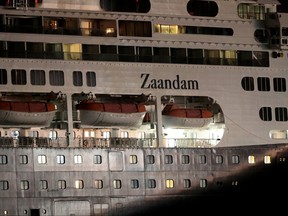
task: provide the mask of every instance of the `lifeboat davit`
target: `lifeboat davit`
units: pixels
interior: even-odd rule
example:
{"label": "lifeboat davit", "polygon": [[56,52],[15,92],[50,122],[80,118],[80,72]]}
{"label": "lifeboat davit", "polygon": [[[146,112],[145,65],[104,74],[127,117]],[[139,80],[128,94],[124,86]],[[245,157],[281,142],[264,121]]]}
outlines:
{"label": "lifeboat davit", "polygon": [[166,128],[196,128],[207,127],[213,120],[213,113],[210,111],[206,109],[190,108],[178,108],[173,104],[169,104],[167,105],[166,105],[162,112],[162,116],[163,126]]}
{"label": "lifeboat davit", "polygon": [[7,126],[24,127],[28,128],[33,127],[45,127],[50,125],[54,117],[56,112],[56,108],[55,104],[51,103],[35,101],[24,101],[26,102],[20,101],[0,101],[0,125]]}
{"label": "lifeboat davit", "polygon": [[143,104],[131,103],[107,103],[97,102],[89,100],[85,100],[76,105],[76,109],[80,111],[80,117],[81,125],[85,126],[106,127],[121,127],[138,128],[142,125],[143,119],[146,113],[146,109]]}

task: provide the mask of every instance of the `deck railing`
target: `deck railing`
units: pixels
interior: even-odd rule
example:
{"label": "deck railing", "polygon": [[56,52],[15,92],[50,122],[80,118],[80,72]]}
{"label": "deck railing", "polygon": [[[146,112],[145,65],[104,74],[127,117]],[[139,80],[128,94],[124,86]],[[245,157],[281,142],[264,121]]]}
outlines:
{"label": "deck railing", "polygon": [[[0,147],[19,147],[26,148],[24,147],[37,148],[41,148],[45,147],[50,148],[65,148],[69,147],[80,148],[153,148],[158,147],[157,138],[76,138],[71,141],[64,137],[55,139],[40,137],[36,138],[30,137],[20,137],[16,138],[6,137],[0,137]],[[170,148],[183,148],[206,147],[211,147],[215,145],[219,140],[193,138],[185,139],[174,138],[172,139],[163,139],[163,147]]]}

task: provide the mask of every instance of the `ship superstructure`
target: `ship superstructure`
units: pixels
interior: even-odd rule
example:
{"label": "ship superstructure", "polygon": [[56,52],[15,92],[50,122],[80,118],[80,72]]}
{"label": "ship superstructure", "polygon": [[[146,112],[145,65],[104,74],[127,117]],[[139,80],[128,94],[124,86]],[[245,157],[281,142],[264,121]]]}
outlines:
{"label": "ship superstructure", "polygon": [[217,206],[223,201],[233,204],[240,202],[253,203],[253,198],[242,199],[244,194],[251,193],[265,204],[280,191],[288,192],[286,183],[288,123],[287,78],[288,34],[288,6],[285,1],[269,0],[168,0],[91,0],[81,1],[43,0],[7,0],[0,3],[0,201],[0,215],[56,215],[98,216],[107,215],[153,215],[164,214],[173,209],[179,211],[194,209],[202,202]]}

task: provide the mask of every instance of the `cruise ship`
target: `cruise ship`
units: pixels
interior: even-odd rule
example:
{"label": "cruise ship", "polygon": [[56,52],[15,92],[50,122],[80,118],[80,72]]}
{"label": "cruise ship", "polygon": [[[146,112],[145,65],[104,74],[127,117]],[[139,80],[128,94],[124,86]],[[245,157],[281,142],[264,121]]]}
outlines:
{"label": "cruise ship", "polygon": [[287,204],[288,182],[287,172],[288,166],[288,0],[72,0],[1,0],[0,8],[0,216],[144,216],[217,213],[227,215],[261,213],[275,215],[282,213]]}

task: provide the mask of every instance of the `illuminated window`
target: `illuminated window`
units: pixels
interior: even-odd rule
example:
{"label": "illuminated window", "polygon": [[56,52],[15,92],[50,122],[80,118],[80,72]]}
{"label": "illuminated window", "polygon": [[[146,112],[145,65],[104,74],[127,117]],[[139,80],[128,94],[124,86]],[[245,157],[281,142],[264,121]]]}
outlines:
{"label": "illuminated window", "polygon": [[98,189],[104,188],[103,187],[103,181],[98,179],[94,181],[95,188]]}
{"label": "illuminated window", "polygon": [[120,189],[122,187],[121,180],[117,179],[113,181],[113,188],[116,189]]}
{"label": "illuminated window", "polygon": [[222,164],[223,162],[223,156],[221,155],[216,155],[215,160],[216,164]]}
{"label": "illuminated window", "polygon": [[47,159],[46,155],[38,155],[38,164],[46,164],[47,163]]}
{"label": "illuminated window", "polygon": [[58,183],[58,189],[66,189],[66,181],[64,180],[59,180]]}
{"label": "illuminated window", "polygon": [[63,155],[57,155],[56,158],[57,164],[65,164],[65,156]]}
{"label": "illuminated window", "polygon": [[206,188],[207,186],[207,180],[205,179],[200,179],[200,187],[202,188]]}
{"label": "illuminated window", "polygon": [[130,155],[129,159],[129,163],[132,164],[137,164],[137,155]]}
{"label": "illuminated window", "polygon": [[74,155],[74,163],[76,164],[80,164],[84,161],[82,161],[82,156],[80,155]]}
{"label": "illuminated window", "polygon": [[29,182],[26,180],[21,180],[20,185],[21,190],[28,190],[29,188]]}
{"label": "illuminated window", "polygon": [[255,156],[251,155],[249,156],[248,157],[248,163],[251,164],[255,164]]}
{"label": "illuminated window", "polygon": [[264,155],[264,163],[267,164],[271,164],[271,156],[266,155],[265,157]]}
{"label": "illuminated window", "polygon": [[82,180],[76,180],[75,183],[75,188],[78,189],[83,189],[84,187],[84,181]]}
{"label": "illuminated window", "polygon": [[174,188],[174,180],[170,179],[167,179],[166,182],[166,188]]}

